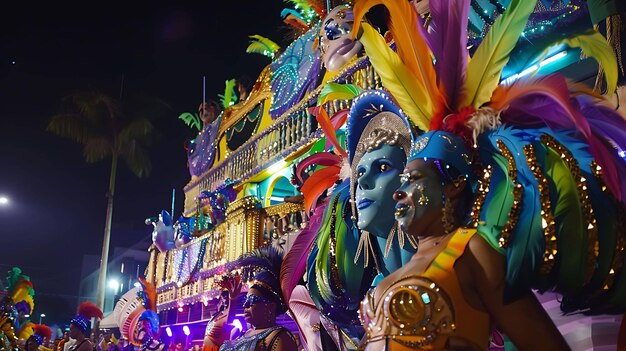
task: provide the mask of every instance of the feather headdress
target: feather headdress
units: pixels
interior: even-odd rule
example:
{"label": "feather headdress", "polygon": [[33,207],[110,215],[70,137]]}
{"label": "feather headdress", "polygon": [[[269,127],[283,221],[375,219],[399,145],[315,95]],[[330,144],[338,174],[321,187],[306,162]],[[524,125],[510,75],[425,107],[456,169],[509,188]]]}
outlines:
{"label": "feather headdress", "polygon": [[238,260],[238,266],[244,268],[244,275],[252,283],[251,286],[264,292],[266,296],[274,301],[277,306],[277,314],[283,314],[287,309],[286,303],[283,296],[280,284],[280,273],[283,257],[281,253],[273,246],[263,246],[241,256]]}
{"label": "feather headdress", "polygon": [[52,330],[47,325],[41,324],[36,324],[34,327],[34,332],[32,336],[36,341],[38,345],[42,345],[45,339],[50,339],[52,336]]}
{"label": "feather headdress", "polygon": [[[412,6],[407,1],[357,0],[354,7],[355,25],[353,37],[362,30],[361,41],[383,84],[414,124],[425,133],[414,141],[411,158],[426,157],[445,161],[467,177],[475,190],[475,203],[472,219],[479,232],[494,248],[507,256],[507,279],[509,296],[530,286],[543,290],[553,289],[564,294],[562,308],[567,311],[581,309],[623,311],[626,307],[626,270],[622,269],[625,241],[623,224],[626,178],[617,176],[626,170],[624,155],[626,148],[626,119],[618,113],[599,104],[595,95],[557,75],[519,80],[510,85],[502,85],[500,77],[537,1],[512,0],[502,15],[495,21],[470,60],[467,48],[467,23],[470,0],[449,1],[430,0],[431,19],[429,31],[424,30]],[[617,79],[615,58],[605,39],[594,33],[586,33],[560,42],[578,47],[606,67],[607,88],[613,90]],[[390,10],[389,27],[398,49],[394,52],[371,26],[360,21],[371,6],[382,4]]]}
{"label": "feather headdress", "polygon": [[72,319],[70,323],[75,325],[80,328],[84,335],[89,336],[91,329],[91,319],[96,318],[103,319],[103,314],[98,306],[90,302],[83,302],[78,308],[77,312],[77,316]]}

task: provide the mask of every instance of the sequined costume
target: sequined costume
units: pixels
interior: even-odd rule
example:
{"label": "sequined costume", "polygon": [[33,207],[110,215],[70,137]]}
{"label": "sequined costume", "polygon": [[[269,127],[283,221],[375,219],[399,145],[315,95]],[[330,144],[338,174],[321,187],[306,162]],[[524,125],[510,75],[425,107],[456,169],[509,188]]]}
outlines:
{"label": "sequined costume", "polygon": [[[273,326],[260,333],[248,336],[244,335],[235,340],[228,340],[220,347],[219,351],[251,351],[260,350],[258,351],[272,350],[272,345],[276,336],[282,331],[289,333],[283,326]],[[281,330],[274,335],[276,335],[273,339],[266,342],[265,340],[270,334],[277,330]]]}
{"label": "sequined costume", "polygon": [[477,231],[473,229],[461,229],[457,230],[446,247],[435,257],[423,274],[412,274],[404,276],[393,283],[383,291],[377,294],[375,287],[370,290],[361,304],[360,314],[367,336],[361,347],[366,350],[434,350],[444,348],[448,337],[452,335],[470,341],[480,349],[486,349],[491,329],[488,314],[473,308],[464,300],[454,267],[455,262],[463,253],[469,241]]}

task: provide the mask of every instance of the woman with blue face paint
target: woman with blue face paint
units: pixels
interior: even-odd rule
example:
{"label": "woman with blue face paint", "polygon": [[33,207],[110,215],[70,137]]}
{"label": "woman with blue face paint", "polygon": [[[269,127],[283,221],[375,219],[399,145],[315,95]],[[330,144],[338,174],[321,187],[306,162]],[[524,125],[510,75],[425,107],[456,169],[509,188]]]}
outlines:
{"label": "woman with blue face paint", "polygon": [[[400,185],[399,175],[404,168],[412,139],[412,134],[406,118],[387,93],[380,91],[368,91],[356,98],[348,120],[348,148],[352,170],[351,179],[353,210],[356,215],[355,220],[358,228],[362,230],[360,247],[367,257],[368,251],[372,251],[379,275],[374,279],[373,286],[385,276],[394,271],[410,260],[417,246],[416,241],[406,235],[397,227],[394,217],[395,203],[391,195]],[[369,244],[371,238],[374,242]]]}

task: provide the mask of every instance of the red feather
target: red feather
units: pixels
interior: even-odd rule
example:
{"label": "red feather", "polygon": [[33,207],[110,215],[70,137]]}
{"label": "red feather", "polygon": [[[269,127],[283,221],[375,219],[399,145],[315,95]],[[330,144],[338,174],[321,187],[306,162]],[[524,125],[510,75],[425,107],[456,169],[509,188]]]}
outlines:
{"label": "red feather", "polygon": [[[336,152],[343,157],[347,157],[347,153],[340,144],[337,138],[336,133],[335,127],[331,121],[326,111],[323,107],[319,107],[319,112],[316,116],[316,120],[318,121],[320,127],[324,133],[327,141],[331,143],[334,147]],[[338,118],[343,117],[340,114]]]}
{"label": "red feather", "polygon": [[305,208],[307,211],[311,211],[320,195],[326,190],[333,186],[339,178],[340,166],[329,166],[325,168],[317,171],[311,175],[303,185],[300,190],[303,194],[304,198]]}
{"label": "red feather", "polygon": [[47,325],[41,324],[36,324],[34,328],[34,333],[44,338],[49,339],[52,337],[52,330]]}
{"label": "red feather", "polygon": [[89,318],[93,318],[96,317],[101,319],[103,318],[103,314],[99,307],[94,304],[90,302],[83,302],[79,307],[77,312],[78,314]]}
{"label": "red feather", "polygon": [[302,175],[305,169],[312,165],[325,166],[341,166],[342,158],[332,153],[328,152],[320,152],[312,155],[306,158],[299,163],[296,169],[296,175],[300,182],[304,181]]}

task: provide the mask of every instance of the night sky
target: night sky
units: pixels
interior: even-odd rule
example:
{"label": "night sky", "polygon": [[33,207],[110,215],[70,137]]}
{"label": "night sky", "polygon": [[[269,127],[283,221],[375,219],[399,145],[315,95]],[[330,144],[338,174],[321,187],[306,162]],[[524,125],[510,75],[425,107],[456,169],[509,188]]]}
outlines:
{"label": "night sky", "polygon": [[151,150],[153,169],[150,177],[138,179],[123,165],[118,171],[111,246],[131,246],[151,235],[151,226],[144,225],[144,219],[171,207],[172,188],[176,189],[176,217],[182,212],[183,187],[189,180],[183,144],[195,134],[176,117],[183,112],[195,112],[202,99],[202,75],[207,77],[207,98],[217,99],[216,95],[223,92],[224,80],[244,76],[253,81],[269,61],[267,57],[245,53],[249,34],[259,34],[269,37],[284,47],[289,32],[280,19],[282,1],[223,1],[217,5],[212,1],[207,0],[200,2],[178,1],[162,5],[152,2],[128,1],[124,4],[105,2],[84,2],[80,4],[68,4],[58,1],[43,3],[16,2],[0,11],[0,194],[11,198],[10,206],[0,207],[0,275],[3,280],[10,267],[19,265],[30,276],[36,289],[34,314],[47,313],[46,322],[61,321],[73,314],[79,285],[81,261],[84,254],[100,254],[103,232],[110,161],[87,165],[83,159],[81,146],[69,140],[59,138],[45,131],[48,118],[60,110],[61,99],[69,93],[97,88],[117,97],[124,76],[124,91],[143,92],[162,99],[172,107],[169,115],[155,122],[161,135]]}

